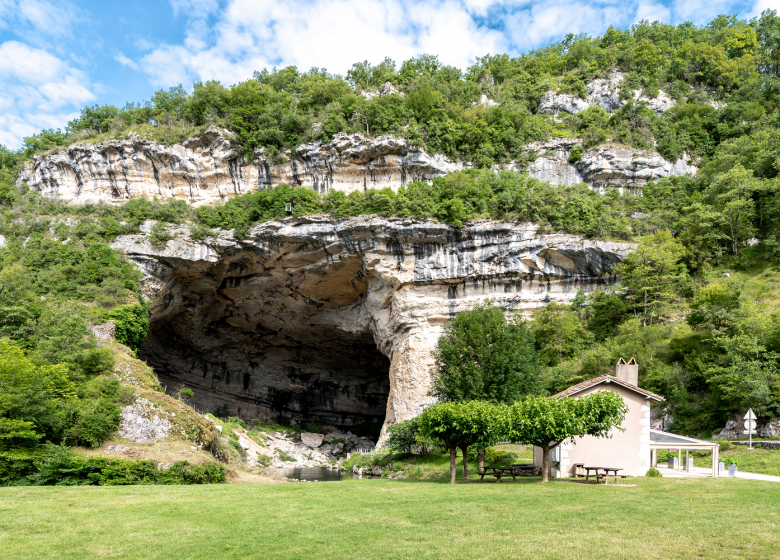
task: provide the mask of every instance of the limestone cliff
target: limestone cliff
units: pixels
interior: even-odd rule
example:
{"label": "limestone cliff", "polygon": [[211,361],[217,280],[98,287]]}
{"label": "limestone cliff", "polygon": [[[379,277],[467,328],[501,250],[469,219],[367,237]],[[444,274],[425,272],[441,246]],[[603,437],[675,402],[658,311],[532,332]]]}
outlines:
{"label": "limestone cliff", "polygon": [[131,197],[176,197],[198,205],[213,202],[259,189],[281,184],[310,186],[322,193],[334,188],[348,193],[357,190],[389,187],[395,190],[411,181],[427,180],[464,167],[440,155],[432,156],[401,138],[386,136],[368,138],[360,134],[337,134],[327,145],[320,142],[298,146],[294,154],[281,155],[282,161],[272,161],[259,149],[249,159],[242,148],[231,142],[229,132],[210,129],[199,137],[187,139],[183,144],[167,146],[137,137],[119,141],[107,141],[96,144],[75,144],[58,153],[36,158],[32,164],[26,164],[16,183],[24,183],[48,196],[56,196],[71,203],[122,202]]}
{"label": "limestone cliff", "polygon": [[580,288],[588,292],[608,280],[609,269],[632,249],[633,245],[594,241],[564,234],[540,235],[533,224],[480,223],[459,229],[429,221],[369,218],[335,221],[314,217],[259,224],[240,242],[228,231],[200,243],[189,239],[186,226],[173,231],[175,237],[162,249],[155,248],[144,234],[121,237],[114,243],[144,270],[146,295],[152,300],[150,333],[143,353],[165,384],[183,383],[195,391],[194,403],[205,410],[227,403],[231,413],[252,417],[318,418],[340,426],[382,420],[385,426],[414,417],[430,402],[432,351],[446,321],[474,302],[493,299],[509,311],[528,312],[551,301],[569,301]]}
{"label": "limestone cliff", "polygon": [[[120,141],[108,141],[95,144],[76,144],[58,153],[36,158],[32,164],[26,164],[17,180],[44,194],[75,204],[104,202],[120,203],[131,197],[176,197],[197,205],[212,203],[259,189],[282,184],[311,186],[320,194],[333,189],[345,192],[389,187],[395,190],[413,181],[427,180],[464,168],[464,164],[451,161],[441,155],[432,155],[400,138],[389,136],[368,138],[360,134],[338,134],[327,144],[319,142],[298,146],[294,155],[288,152],[284,162],[273,162],[259,149],[248,159],[244,150],[231,142],[229,132],[211,129],[196,138],[190,138],[182,144],[167,146],[136,137]],[[589,183],[594,188],[641,186],[644,182],[671,175],[695,173],[696,168],[681,160],[675,163],[666,161],[657,152],[636,150],[622,146],[607,145],[588,150],[574,166],[566,161],[577,139],[556,139],[552,141],[529,144],[528,151],[543,154],[524,169],[513,164],[503,167],[527,172],[533,177],[555,184]],[[555,152],[555,160],[544,154]]]}
{"label": "limestone cliff", "polygon": [[[695,175],[697,168],[682,158],[675,162],[666,161],[659,153],[649,150],[642,150],[619,145],[608,144],[595,147],[583,152],[578,160],[573,163],[569,161],[573,148],[582,142],[578,138],[563,138],[542,142],[534,142],[527,147],[538,155],[524,170],[532,177],[552,184],[567,185],[586,183],[593,189],[603,192],[609,189],[630,190],[639,188],[648,182],[671,176]],[[509,169],[516,169],[513,165]]]}
{"label": "limestone cliff", "polygon": [[[587,109],[592,106],[600,107],[609,113],[613,113],[622,107],[626,102],[621,96],[620,87],[624,79],[624,74],[618,71],[614,71],[606,78],[596,79],[586,84],[586,99],[579,98],[571,94],[561,93],[556,90],[547,91],[540,102],[539,113],[549,113],[556,116],[562,113],[576,114]],[[646,103],[647,107],[660,115],[677,103],[661,89],[655,97],[649,97],[642,94],[641,90],[634,90],[631,94],[635,100]]]}

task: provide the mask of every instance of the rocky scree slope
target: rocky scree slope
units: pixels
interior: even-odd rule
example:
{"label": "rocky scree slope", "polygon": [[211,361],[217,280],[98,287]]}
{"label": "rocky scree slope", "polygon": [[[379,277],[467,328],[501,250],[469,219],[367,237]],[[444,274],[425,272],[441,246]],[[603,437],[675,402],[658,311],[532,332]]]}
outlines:
{"label": "rocky scree slope", "polygon": [[[149,333],[143,353],[165,384],[181,384],[195,390],[194,404],[207,411],[226,404],[231,414],[251,418],[319,419],[341,426],[380,421],[386,426],[416,416],[431,400],[432,351],[445,323],[473,303],[491,299],[510,311],[527,312],[553,301],[568,302],[580,288],[588,292],[609,281],[609,269],[635,247],[631,244],[593,241],[565,234],[540,235],[535,224],[478,223],[459,229],[433,222],[369,217],[336,221],[310,216],[257,225],[239,242],[228,230],[201,242],[190,239],[187,225],[170,231],[174,237],[161,249],[152,244],[147,233],[119,237],[114,244],[143,269],[146,297],[152,301]],[[152,224],[146,223],[142,231],[149,232]]]}
{"label": "rocky scree slope", "polygon": [[[345,193],[389,187],[395,190],[413,181],[426,181],[467,167],[442,155],[431,155],[401,138],[386,136],[369,138],[361,134],[336,134],[329,143],[316,142],[299,146],[293,155],[288,152],[285,162],[270,161],[259,149],[249,159],[244,151],[229,140],[229,133],[213,127],[200,136],[175,145],[167,146],[135,137],[119,141],[107,141],[95,144],[75,144],[58,153],[40,157],[25,165],[17,180],[18,185],[25,183],[45,195],[75,204],[104,202],[119,203],[131,197],[176,197],[197,205],[212,203],[249,192],[282,184],[310,186],[321,194],[334,189]],[[683,161],[669,162],[657,153],[614,145],[604,145],[586,151],[574,165],[567,161],[573,147],[581,142],[576,139],[560,139],[528,145],[529,153],[543,155],[525,168],[512,164],[499,168],[528,172],[532,177],[555,184],[587,183],[595,188],[627,188],[668,176],[695,173],[697,169]]]}

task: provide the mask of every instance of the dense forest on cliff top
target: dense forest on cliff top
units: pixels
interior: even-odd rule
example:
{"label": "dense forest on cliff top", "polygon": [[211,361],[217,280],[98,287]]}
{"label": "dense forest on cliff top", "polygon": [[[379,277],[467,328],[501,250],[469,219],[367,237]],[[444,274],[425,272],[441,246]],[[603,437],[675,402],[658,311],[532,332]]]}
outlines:
{"label": "dense forest on cliff top", "polygon": [[[365,215],[431,217],[458,227],[475,218],[538,221],[544,228],[596,237],[638,241],[640,248],[619,267],[621,283],[575,300],[571,306],[550,305],[531,319],[548,392],[608,371],[619,357],[637,356],[644,386],[667,397],[666,408],[678,433],[709,435],[733,415],[751,406],[763,421],[780,416],[780,249],[778,167],[780,160],[780,19],[774,11],[748,22],[724,15],[701,27],[644,22],[624,31],[610,28],[602,37],[570,36],[559,43],[518,57],[488,54],[465,72],[440,64],[436,57],[422,56],[397,65],[392,60],[355,64],[344,78],[316,68],[303,73],[294,68],[257,71],[252,79],[230,87],[215,82],[195,83],[191,93],[179,87],[157,92],[148,103],[86,107],[65,131],[47,130],[27,139],[19,152],[0,148],[0,231],[8,245],[0,251],[0,336],[24,350],[27,370],[43,392],[36,402],[45,404],[45,416],[29,406],[0,402],[0,450],[50,441],[94,446],[115,427],[118,397],[103,385],[113,362],[97,345],[87,326],[112,318],[118,323],[120,340],[138,349],[147,326],[137,272],[107,244],[119,234],[135,232],[146,218],[160,221],[150,235],[162,245],[169,237],[166,224],[190,222],[193,238],[206,238],[213,228],[234,229],[240,238],[257,221],[284,217],[284,203],[297,200],[296,213],[327,212],[335,217]],[[329,140],[336,132],[401,135],[422,147],[467,162],[478,168],[401,189],[320,195],[301,187],[284,187],[243,195],[222,205],[195,210],[180,201],[131,200],[123,206],[68,207],[12,185],[23,161],[73,143],[125,138],[130,131],[161,142],[177,142],[212,125],[227,128],[247,151],[258,149],[281,161],[303,142]],[[493,164],[528,158],[527,143],[555,137],[580,137],[582,149],[609,142],[656,150],[668,159],[689,158],[701,169],[696,177],[668,178],[645,186],[641,197],[609,192],[603,196],[582,186],[554,187],[515,173],[489,171]],[[621,92],[625,104],[610,114],[596,105],[575,114],[539,112],[540,103],[549,90],[584,98],[587,84],[616,70],[624,74]],[[661,90],[677,103],[660,115],[631,92],[654,100]],[[48,389],[65,375],[77,390],[66,397]]]}

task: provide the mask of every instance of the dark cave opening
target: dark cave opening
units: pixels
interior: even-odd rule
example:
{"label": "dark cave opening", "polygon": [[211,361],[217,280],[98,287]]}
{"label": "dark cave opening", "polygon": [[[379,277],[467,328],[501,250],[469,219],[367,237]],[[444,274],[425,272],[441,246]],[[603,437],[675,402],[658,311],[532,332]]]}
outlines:
{"label": "dark cave opening", "polygon": [[143,354],[169,392],[176,392],[186,386],[196,394],[189,402],[202,413],[227,410],[230,416],[289,424],[317,421],[341,427],[352,427],[353,432],[376,436],[385,417],[389,388],[389,359],[379,351],[370,332],[349,333],[329,325],[310,325],[306,330],[277,332],[239,329],[225,325],[211,326],[205,339],[196,336],[177,318],[157,324],[153,320]]}

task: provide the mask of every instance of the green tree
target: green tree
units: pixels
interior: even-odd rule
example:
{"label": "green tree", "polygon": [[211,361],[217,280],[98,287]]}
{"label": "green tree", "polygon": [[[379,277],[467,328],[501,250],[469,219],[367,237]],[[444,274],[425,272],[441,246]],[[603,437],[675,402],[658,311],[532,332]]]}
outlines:
{"label": "green tree", "polygon": [[25,357],[21,349],[5,340],[0,339],[0,446],[5,447],[16,445],[34,443],[43,438],[56,436],[60,430],[63,419],[63,404],[76,398],[73,383],[69,380],[67,367],[63,365],[37,365]]}
{"label": "green tree", "polygon": [[762,185],[761,181],[755,178],[752,171],[744,168],[740,163],[726,173],[716,178],[705,191],[705,195],[709,198],[713,207],[721,213],[728,228],[728,235],[731,242],[731,249],[735,255],[739,255],[739,246],[754,234],[755,204],[753,197],[755,193],[761,189]]}
{"label": "green tree", "polygon": [[669,231],[663,231],[657,234],[643,238],[635,251],[627,256],[624,260],[613,267],[613,271],[622,276],[629,292],[635,302],[640,301],[643,308],[643,325],[648,325],[648,315],[652,318],[663,303],[671,300],[676,296],[674,284],[686,275],[686,270],[681,260],[685,253],[684,247],[674,239]]}
{"label": "green tree", "polygon": [[539,364],[534,345],[533,333],[522,319],[506,320],[503,308],[490,304],[484,304],[460,313],[446,326],[435,351],[436,367],[433,382],[432,395],[444,401],[458,401],[481,400],[497,403],[509,403],[526,394],[533,394],[539,391]]}
{"label": "green tree", "polygon": [[532,327],[540,354],[549,365],[554,366],[565,360],[576,356],[591,336],[582,324],[579,318],[568,305],[552,302],[533,311]]}
{"label": "green tree", "polygon": [[420,417],[420,431],[429,437],[440,442],[450,453],[450,483],[455,485],[456,477],[456,458],[458,448],[462,452],[465,478],[469,478],[467,458],[469,446],[482,442],[491,441],[498,437],[501,432],[502,420],[502,415],[506,408],[502,405],[495,405],[482,401],[470,401],[468,402],[448,402],[438,403],[425,409]]}
{"label": "green tree", "polygon": [[598,437],[610,437],[610,433],[614,428],[623,431],[621,425],[628,409],[621,396],[616,392],[607,390],[595,392],[579,398],[530,396],[509,407],[508,424],[506,428],[507,435],[511,440],[524,442],[541,448],[543,456],[542,465],[542,482],[548,482],[551,464],[550,459],[550,451],[565,441],[575,442],[576,437],[587,435]]}

